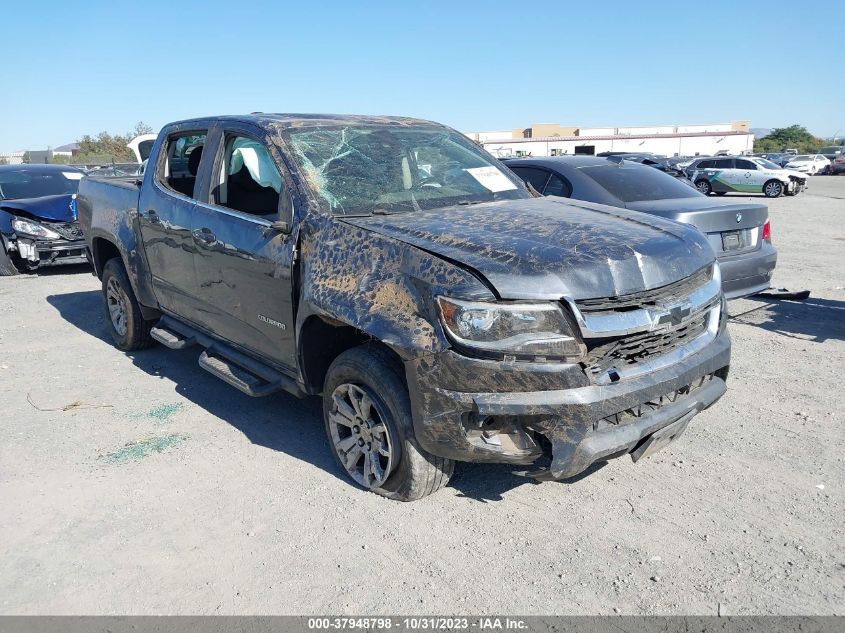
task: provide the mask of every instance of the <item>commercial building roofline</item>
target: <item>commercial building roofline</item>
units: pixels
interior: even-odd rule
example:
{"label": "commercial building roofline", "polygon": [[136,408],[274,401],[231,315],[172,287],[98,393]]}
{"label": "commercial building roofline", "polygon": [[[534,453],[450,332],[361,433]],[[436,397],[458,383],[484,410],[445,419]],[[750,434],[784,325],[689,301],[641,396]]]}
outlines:
{"label": "commercial building roofline", "polygon": [[562,136],[542,137],[489,139],[481,142],[484,143],[515,143],[538,142],[569,141],[587,141],[610,140],[637,139],[675,138],[690,137],[709,137],[728,136],[753,135],[752,132],[732,130],[730,131],[706,132],[672,133],[652,134],[631,134],[611,135],[589,136]]}

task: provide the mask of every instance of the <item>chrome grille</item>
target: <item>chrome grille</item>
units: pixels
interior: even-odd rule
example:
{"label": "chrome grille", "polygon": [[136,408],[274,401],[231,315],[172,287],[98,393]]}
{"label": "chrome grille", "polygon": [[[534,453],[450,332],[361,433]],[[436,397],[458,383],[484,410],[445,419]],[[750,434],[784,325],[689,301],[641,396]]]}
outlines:
{"label": "chrome grille", "polygon": [[713,268],[711,264],[688,277],[672,284],[655,289],[612,297],[579,300],[575,302],[580,311],[585,314],[600,312],[622,311],[682,302],[695,290],[709,281],[713,274]]}
{"label": "chrome grille", "polygon": [[593,339],[583,362],[588,373],[596,376],[612,368],[620,369],[625,366],[649,360],[673,350],[693,340],[704,333],[707,328],[709,311],[704,311],[673,328],[655,332],[645,332],[607,340]]}
{"label": "chrome grille", "polygon": [[75,222],[71,223],[44,223],[47,227],[56,232],[64,238],[70,240],[78,240],[83,238],[83,233],[78,223]]}

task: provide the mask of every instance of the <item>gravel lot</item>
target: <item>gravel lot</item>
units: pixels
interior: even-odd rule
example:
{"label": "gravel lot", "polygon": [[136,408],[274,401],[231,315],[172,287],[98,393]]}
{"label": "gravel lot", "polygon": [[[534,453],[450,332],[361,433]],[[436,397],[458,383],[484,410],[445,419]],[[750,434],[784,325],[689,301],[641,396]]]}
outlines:
{"label": "gravel lot", "polygon": [[174,352],[159,348],[126,356],[111,346],[101,312],[98,281],[84,269],[64,269],[0,280],[0,613],[11,614],[481,613],[564,614],[845,614],[845,444],[842,377],[845,369],[845,178],[814,177],[807,194],[769,201],[775,242],[780,251],[777,285],[813,291],[806,303],[743,300],[732,303],[734,352],[728,393],[716,407],[698,416],[681,440],[641,464],[619,459],[576,481],[537,484],[514,476],[506,466],[460,465],[450,487],[420,502],[402,505],[359,490],[347,482],[333,463],[319,417],[319,401],[282,396],[253,401],[197,368],[197,350]]}

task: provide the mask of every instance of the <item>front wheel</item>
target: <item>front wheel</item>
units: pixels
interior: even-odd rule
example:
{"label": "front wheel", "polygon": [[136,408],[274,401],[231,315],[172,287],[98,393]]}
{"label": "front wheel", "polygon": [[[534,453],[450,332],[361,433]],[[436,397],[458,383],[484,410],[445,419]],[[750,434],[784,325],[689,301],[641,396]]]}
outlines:
{"label": "front wheel", "polygon": [[699,192],[705,195],[710,195],[712,191],[712,187],[709,181],[705,179],[701,179],[697,181],[696,180],[695,185]]}
{"label": "front wheel", "polygon": [[143,318],[139,305],[133,291],[123,264],[118,258],[113,258],[105,264],[102,277],[102,289],[105,306],[105,316],[113,341],[118,348],[124,351],[144,349],[153,345],[155,341],[150,335],[150,331],[155,321],[148,321]]}
{"label": "front wheel", "polygon": [[363,488],[392,499],[404,501],[419,500],[446,485],[454,470],[453,460],[431,455],[419,446],[414,436],[410,399],[400,363],[386,350],[369,345],[348,350],[335,359],[329,369],[324,383],[323,400],[324,424],[334,457],[343,471]]}
{"label": "front wheel", "polygon": [[777,180],[770,180],[765,183],[763,188],[763,192],[765,196],[771,198],[775,198],[779,197],[783,194],[784,188],[783,183]]}
{"label": "front wheel", "polygon": [[0,276],[9,276],[16,275],[20,272],[4,249],[0,241]]}

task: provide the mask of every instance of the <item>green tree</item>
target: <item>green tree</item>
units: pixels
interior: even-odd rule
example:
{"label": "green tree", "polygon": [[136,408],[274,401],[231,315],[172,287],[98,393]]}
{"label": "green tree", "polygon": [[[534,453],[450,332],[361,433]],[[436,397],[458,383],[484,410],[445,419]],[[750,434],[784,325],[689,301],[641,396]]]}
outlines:
{"label": "green tree", "polygon": [[5,158],[0,158],[0,165],[8,165],[8,160]]}
{"label": "green tree", "polygon": [[125,134],[111,134],[104,131],[95,136],[85,135],[77,141],[79,149],[75,157],[54,156],[52,162],[57,163],[92,164],[129,163],[135,162],[134,154],[126,146],[135,136],[152,133],[152,127],[142,122],[138,122],[131,131]]}
{"label": "green tree", "polygon": [[74,158],[73,156],[63,155],[55,155],[55,154],[51,156],[50,161],[51,164],[71,164]]}
{"label": "green tree", "polygon": [[755,139],[754,148],[755,152],[773,152],[780,151],[790,148],[795,148],[801,153],[810,153],[814,152],[823,145],[822,139],[816,138],[803,126],[795,124],[784,128],[777,128],[773,130],[766,136],[759,139]]}

